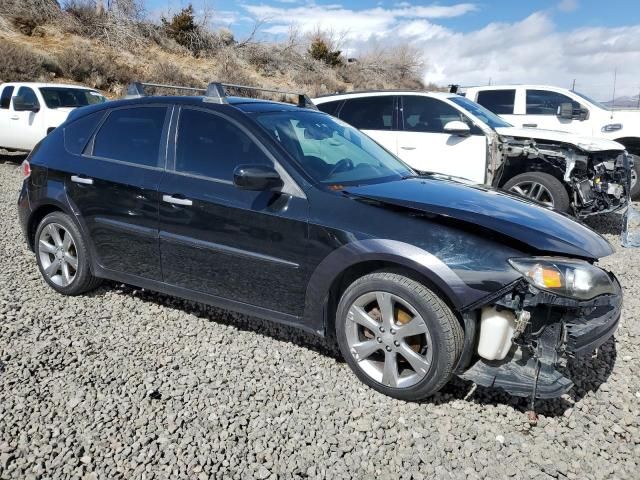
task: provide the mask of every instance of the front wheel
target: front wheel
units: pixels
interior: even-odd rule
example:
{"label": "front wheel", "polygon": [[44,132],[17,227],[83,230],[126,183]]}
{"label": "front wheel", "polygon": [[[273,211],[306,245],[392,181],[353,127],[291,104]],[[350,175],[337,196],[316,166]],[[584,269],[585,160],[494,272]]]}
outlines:
{"label": "front wheel", "polygon": [[636,200],[640,198],[640,182],[638,182],[640,175],[640,155],[632,155],[634,160],[634,165],[631,171],[631,178],[630,180],[631,186],[630,190],[631,198]]}
{"label": "front wheel", "polygon": [[78,228],[69,216],[61,212],[54,212],[44,217],[36,231],[34,245],[39,268],[46,282],[55,290],[66,295],[77,295],[93,289],[99,285],[101,280],[93,276],[90,269],[89,252]]}
{"label": "front wheel", "polygon": [[336,331],[338,343],[343,357],[361,381],[383,394],[403,400],[416,401],[433,394],[445,385],[451,376],[462,350],[464,336],[461,324],[443,300],[422,284],[399,274],[387,272],[377,272],[362,277],[347,288],[339,302],[336,318]]}
{"label": "front wheel", "polygon": [[568,212],[570,207],[570,200],[567,191],[562,183],[558,179],[551,175],[543,172],[529,172],[517,175],[506,182],[503,189],[533,200],[546,206],[551,207],[561,212]]}

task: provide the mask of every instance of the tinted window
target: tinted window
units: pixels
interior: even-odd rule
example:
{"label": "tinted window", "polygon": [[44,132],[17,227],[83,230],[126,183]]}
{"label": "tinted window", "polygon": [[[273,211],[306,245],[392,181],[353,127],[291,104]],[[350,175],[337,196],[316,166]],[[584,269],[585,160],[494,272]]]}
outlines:
{"label": "tinted window", "polygon": [[83,117],[71,123],[64,128],[64,140],[66,149],[71,153],[76,154],[81,154],[86,146],[91,135],[104,115],[104,111],[99,111]]}
{"label": "tinted window", "polygon": [[394,96],[373,96],[371,97],[350,99],[346,101],[340,113],[340,118],[351,125],[359,129],[368,130],[391,130],[393,127],[393,108]]}
{"label": "tinted window", "polygon": [[342,100],[337,100],[339,101],[334,101],[318,104],[317,106],[319,110],[326,113],[332,115],[336,116],[335,115],[338,109],[342,102]]}
{"label": "tinted window", "polygon": [[97,134],[94,145],[94,155],[100,157],[154,167],[159,165],[160,144],[166,112],[166,107],[140,107],[123,109],[112,111]]}
{"label": "tinted window", "polygon": [[580,109],[580,103],[573,101],[568,97],[562,94],[554,92],[541,90],[527,90],[526,95],[526,113],[532,115],[557,115],[558,107],[563,103],[572,103],[574,109]]}
{"label": "tinted window", "polygon": [[106,98],[95,91],[75,88],[53,87],[39,88],[48,108],[73,108],[106,102]]}
{"label": "tinted window", "polygon": [[21,87],[18,91],[17,96],[22,97],[24,103],[28,104],[32,104],[38,106],[39,102],[35,93],[31,88],[25,87]]}
{"label": "tinted window", "polygon": [[0,96],[0,108],[3,109],[8,109],[10,105],[11,96],[12,96],[14,90],[14,86],[8,86],[3,89],[3,90]]}
{"label": "tinted window", "polygon": [[273,165],[271,161],[252,139],[230,120],[215,114],[199,110],[184,109],[181,114],[178,127],[178,138],[176,154],[176,170],[183,173],[187,173],[212,178],[233,181],[233,170],[240,164],[264,164]]}
{"label": "tinted window", "polygon": [[515,89],[505,90],[483,91],[478,92],[477,102],[489,110],[497,114],[514,114]]}
{"label": "tinted window", "polygon": [[439,133],[444,133],[444,126],[451,121],[463,121],[466,123],[470,123],[466,117],[459,111],[453,107],[440,100],[433,98],[421,96],[402,96],[403,108],[404,130],[409,131]]}

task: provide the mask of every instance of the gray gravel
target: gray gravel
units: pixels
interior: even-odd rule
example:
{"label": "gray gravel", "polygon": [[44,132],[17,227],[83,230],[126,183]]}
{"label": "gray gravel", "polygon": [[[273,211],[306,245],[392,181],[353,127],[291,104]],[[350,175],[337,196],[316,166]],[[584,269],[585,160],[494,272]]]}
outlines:
{"label": "gray gravel", "polygon": [[417,478],[637,478],[640,458],[640,330],[638,322],[640,250],[621,249],[613,232],[619,216],[592,223],[616,245],[617,253],[601,262],[618,274],[626,293],[625,316],[616,338],[601,349],[598,358],[571,363],[578,384],[566,398],[539,403],[540,423],[531,428],[525,419],[526,402],[455,379],[430,401],[417,405],[386,398],[361,384],[328,344],[290,329],[110,282],[92,294],[74,298],[58,296],[39,278],[34,258],[21,239],[15,206],[20,177],[17,164],[0,158],[0,479],[61,478],[98,479],[125,478],[165,479],[186,478]]}

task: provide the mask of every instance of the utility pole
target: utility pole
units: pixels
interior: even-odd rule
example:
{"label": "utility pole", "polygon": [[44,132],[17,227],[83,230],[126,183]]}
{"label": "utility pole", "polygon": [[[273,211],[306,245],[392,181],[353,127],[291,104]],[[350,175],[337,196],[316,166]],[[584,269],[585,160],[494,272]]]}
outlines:
{"label": "utility pole", "polygon": [[572,87],[571,90],[574,91],[575,91],[575,89],[576,79],[574,78],[572,83]]}
{"label": "utility pole", "polygon": [[612,110],[615,109],[615,93],[616,89],[617,73],[617,68],[615,68],[614,71],[613,89],[612,102]]}

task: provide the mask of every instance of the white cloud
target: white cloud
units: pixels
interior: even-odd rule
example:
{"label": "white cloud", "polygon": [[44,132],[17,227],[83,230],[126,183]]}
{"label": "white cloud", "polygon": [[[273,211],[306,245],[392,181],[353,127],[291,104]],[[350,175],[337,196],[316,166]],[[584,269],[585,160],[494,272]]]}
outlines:
{"label": "white cloud", "polygon": [[558,9],[564,12],[571,12],[577,10],[578,6],[578,0],[561,0],[559,4],[558,5]]}
{"label": "white cloud", "polygon": [[536,12],[519,21],[508,23],[493,22],[475,31],[459,32],[437,23],[438,19],[469,14],[477,9],[475,4],[463,3],[446,6],[410,6],[405,2],[390,8],[377,7],[360,10],[349,9],[339,5],[321,6],[314,4],[281,8],[263,5],[243,5],[254,18],[266,19],[266,34],[283,35],[287,33],[291,24],[296,24],[302,33],[321,27],[344,35],[343,49],[356,56],[371,43],[408,42],[423,48],[425,61],[425,81],[439,84],[458,83],[463,85],[486,84],[489,79],[494,83],[537,83],[569,86],[576,78],[576,88],[599,99],[609,99],[613,88],[613,71],[617,69],[617,95],[637,95],[640,73],[640,24],[614,28],[594,27],[560,31],[554,23],[552,11]]}

